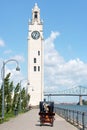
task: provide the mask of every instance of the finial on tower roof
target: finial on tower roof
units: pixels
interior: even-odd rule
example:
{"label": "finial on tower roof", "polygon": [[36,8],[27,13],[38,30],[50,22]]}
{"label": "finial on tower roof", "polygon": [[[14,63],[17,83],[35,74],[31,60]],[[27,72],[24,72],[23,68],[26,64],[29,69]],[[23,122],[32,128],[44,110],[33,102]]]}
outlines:
{"label": "finial on tower roof", "polygon": [[34,8],[33,6],[32,11],[35,10],[39,9],[37,3],[35,3]]}
{"label": "finial on tower roof", "polygon": [[35,3],[35,6],[37,6],[37,3]]}
{"label": "finial on tower roof", "polygon": [[38,8],[38,6],[36,2],[35,4],[35,8]]}

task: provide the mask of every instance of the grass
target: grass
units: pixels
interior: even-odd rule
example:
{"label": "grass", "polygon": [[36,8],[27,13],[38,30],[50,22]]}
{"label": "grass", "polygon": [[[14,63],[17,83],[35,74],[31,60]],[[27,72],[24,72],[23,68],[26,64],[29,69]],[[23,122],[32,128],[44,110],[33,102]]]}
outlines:
{"label": "grass", "polygon": [[10,119],[15,117],[14,112],[8,112],[10,113],[6,113],[4,117],[4,118],[3,120],[0,116],[0,123],[2,123],[10,120]]}
{"label": "grass", "polygon": [[12,118],[15,117],[14,113],[12,112],[7,113],[9,114],[5,114],[5,121],[7,121]]}
{"label": "grass", "polygon": [[28,111],[24,110],[18,113],[18,112],[15,113],[14,111],[7,113],[6,112],[3,120],[0,116],[0,124],[10,120],[11,118],[15,118],[18,114],[22,114]]}

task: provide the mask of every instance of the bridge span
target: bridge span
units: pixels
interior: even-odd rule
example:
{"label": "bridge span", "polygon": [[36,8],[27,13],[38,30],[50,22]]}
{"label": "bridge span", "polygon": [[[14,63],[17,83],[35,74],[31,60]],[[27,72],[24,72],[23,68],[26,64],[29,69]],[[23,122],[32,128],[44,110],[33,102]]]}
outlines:
{"label": "bridge span", "polygon": [[45,91],[44,96],[52,97],[50,96],[79,96],[79,104],[82,105],[82,96],[87,96],[87,88],[86,87],[78,86],[77,87],[73,87],[73,88],[62,91],[52,92],[46,92]]}

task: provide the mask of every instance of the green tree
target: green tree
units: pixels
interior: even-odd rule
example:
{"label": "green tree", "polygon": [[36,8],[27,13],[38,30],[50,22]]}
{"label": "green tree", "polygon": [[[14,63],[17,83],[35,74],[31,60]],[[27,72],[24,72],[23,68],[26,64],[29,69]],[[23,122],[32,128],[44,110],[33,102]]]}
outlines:
{"label": "green tree", "polygon": [[[5,78],[4,81],[4,92],[5,106],[5,112],[8,113],[15,109],[15,108],[19,110],[20,102],[20,83],[19,83],[14,87],[13,81],[10,81],[10,75],[12,74],[8,73]],[[27,94],[25,87],[21,90],[21,108],[24,109],[28,106],[28,103],[30,98],[29,94]],[[2,87],[1,85],[0,92],[0,113],[1,115],[2,105]]]}
{"label": "green tree", "polygon": [[5,93],[5,105],[6,113],[10,112],[12,109],[12,96],[14,85],[13,87],[13,82],[14,81],[10,82],[10,77],[11,73],[10,74],[9,72],[4,80],[5,89],[4,87],[5,91],[4,89]]}
{"label": "green tree", "polygon": [[2,86],[0,89],[0,114],[1,116],[2,104]]}
{"label": "green tree", "polygon": [[20,84],[18,83],[15,88],[14,91],[13,103],[12,107],[13,111],[15,109],[19,109],[19,101],[20,97],[19,99],[20,92],[19,94],[20,87]]}
{"label": "green tree", "polygon": [[21,96],[22,102],[21,101],[22,110],[26,109],[27,108],[30,97],[28,93],[27,95],[26,89],[24,87],[21,92]]}
{"label": "green tree", "polygon": [[87,101],[86,100],[82,100],[83,104],[83,105],[87,105]]}

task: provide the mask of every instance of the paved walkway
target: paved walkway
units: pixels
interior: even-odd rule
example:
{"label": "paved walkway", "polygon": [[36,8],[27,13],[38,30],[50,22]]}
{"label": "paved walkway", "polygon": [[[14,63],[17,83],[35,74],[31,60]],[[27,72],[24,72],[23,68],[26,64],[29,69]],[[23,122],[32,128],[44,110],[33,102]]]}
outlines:
{"label": "paved walkway", "polygon": [[57,115],[55,116],[54,125],[53,127],[49,126],[50,125],[40,126],[38,111],[39,112],[37,109],[34,109],[30,111],[23,114],[19,115],[15,118],[11,119],[11,120],[2,124],[0,124],[0,130],[78,130],[77,128],[73,126]]}

